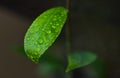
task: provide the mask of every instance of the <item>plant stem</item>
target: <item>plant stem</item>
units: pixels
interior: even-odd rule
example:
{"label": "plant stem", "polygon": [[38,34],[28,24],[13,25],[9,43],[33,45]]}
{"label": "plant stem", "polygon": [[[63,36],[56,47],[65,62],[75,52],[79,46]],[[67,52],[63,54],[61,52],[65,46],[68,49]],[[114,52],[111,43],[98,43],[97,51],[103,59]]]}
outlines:
{"label": "plant stem", "polygon": [[69,11],[70,9],[70,0],[66,0],[66,7]]}
{"label": "plant stem", "polygon": [[71,27],[70,20],[70,0],[66,0],[66,7],[68,10],[68,17],[66,25],[66,42],[67,52],[71,52],[72,48],[71,50],[71,32],[70,34],[71,30],[70,32]]}
{"label": "plant stem", "polygon": [[[70,17],[70,4],[71,6],[70,0],[66,0],[66,7],[68,10],[68,18],[66,24],[66,43],[67,55],[69,55],[67,54],[72,52],[71,41],[71,30]],[[72,78],[71,73],[66,73],[66,78]]]}
{"label": "plant stem", "polygon": [[[68,19],[66,25],[66,41],[67,53],[71,53],[72,51],[72,46],[71,43],[72,45],[71,38],[71,19],[69,18],[71,18],[70,14],[70,10],[71,6],[70,8],[71,3],[70,0],[66,0],[66,7],[68,10]],[[70,73],[66,73],[66,78],[74,78],[79,77],[80,78],[80,74],[82,74],[77,70],[75,71],[74,71]]]}

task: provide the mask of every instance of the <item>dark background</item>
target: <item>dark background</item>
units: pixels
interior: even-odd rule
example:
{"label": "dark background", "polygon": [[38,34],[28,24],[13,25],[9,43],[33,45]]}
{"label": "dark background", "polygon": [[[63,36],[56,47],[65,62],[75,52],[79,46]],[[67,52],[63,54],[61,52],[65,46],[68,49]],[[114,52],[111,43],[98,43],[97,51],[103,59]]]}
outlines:
{"label": "dark background", "polygon": [[[120,10],[119,0],[113,0],[115,1],[109,0],[71,0],[71,11],[70,15],[71,15],[72,36],[72,47],[74,51],[79,50],[86,50],[91,51],[97,54],[99,60],[100,60],[105,64],[105,68],[103,69],[105,70],[104,77],[107,78],[120,78],[120,23],[119,21],[120,17],[120,13],[119,8]],[[38,78],[40,77],[36,74],[36,70],[38,65],[34,64],[16,51],[17,46],[22,45],[23,45],[24,36],[27,29],[35,18],[41,13],[47,9],[57,6],[65,6],[66,3],[65,0],[0,0],[0,78]],[[52,51],[55,51],[64,53],[65,43],[65,28],[63,28],[63,30],[60,36],[53,46],[51,48]],[[89,78],[97,78],[99,77],[87,77]]]}

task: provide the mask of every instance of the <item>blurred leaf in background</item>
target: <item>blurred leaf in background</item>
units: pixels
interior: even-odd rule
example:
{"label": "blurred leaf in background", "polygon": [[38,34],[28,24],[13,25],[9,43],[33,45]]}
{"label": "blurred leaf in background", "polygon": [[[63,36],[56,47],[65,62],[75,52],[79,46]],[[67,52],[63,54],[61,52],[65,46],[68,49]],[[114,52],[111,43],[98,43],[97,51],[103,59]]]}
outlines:
{"label": "blurred leaf in background", "polygon": [[68,61],[69,63],[67,67],[66,72],[68,72],[75,69],[80,67],[85,66],[95,61],[96,59],[96,55],[90,52],[74,52],[76,53],[71,53],[68,57]]}
{"label": "blurred leaf in background", "polygon": [[40,59],[40,64],[39,64],[37,69],[37,73],[43,75],[44,76],[53,74],[61,72],[63,72],[65,68],[65,64],[63,62],[63,60],[62,60],[58,57],[53,54],[51,53],[53,52],[46,52]]}

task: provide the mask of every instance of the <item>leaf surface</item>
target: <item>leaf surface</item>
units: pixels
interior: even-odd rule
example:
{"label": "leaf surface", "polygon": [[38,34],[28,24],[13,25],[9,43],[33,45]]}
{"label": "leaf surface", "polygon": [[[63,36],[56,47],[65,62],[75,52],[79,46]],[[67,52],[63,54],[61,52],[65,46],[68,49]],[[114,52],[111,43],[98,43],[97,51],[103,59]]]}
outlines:
{"label": "leaf surface", "polygon": [[44,12],[39,16],[38,16],[29,28],[25,36],[24,43],[24,48],[27,55],[33,62],[38,63],[39,61],[39,59],[44,52],[51,46],[56,39],[60,33],[62,29],[63,25],[64,25],[67,18],[67,9],[66,9],[63,7],[54,7],[56,8],[52,8]]}

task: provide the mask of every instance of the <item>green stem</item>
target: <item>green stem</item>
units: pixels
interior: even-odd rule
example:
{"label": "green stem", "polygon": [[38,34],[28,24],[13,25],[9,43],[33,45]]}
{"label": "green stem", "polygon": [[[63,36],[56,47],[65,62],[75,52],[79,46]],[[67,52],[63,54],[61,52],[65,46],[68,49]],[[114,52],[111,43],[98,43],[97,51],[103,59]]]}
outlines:
{"label": "green stem", "polygon": [[69,11],[70,9],[70,0],[66,0],[66,7]]}
{"label": "green stem", "polygon": [[[68,19],[66,25],[66,41],[67,53],[71,53],[72,51],[72,46],[71,43],[72,45],[71,40],[71,22],[70,17],[71,19],[70,12],[70,7],[71,3],[70,0],[66,0],[66,7],[68,10]],[[80,71],[74,71],[70,73],[66,73],[66,78],[76,78],[77,75],[78,77],[80,73],[78,72]]]}
{"label": "green stem", "polygon": [[[72,53],[71,52],[72,50],[71,43],[71,30],[70,17],[70,3],[71,5],[70,0],[66,0],[66,7],[68,10],[68,18],[66,24],[66,43],[67,53]],[[72,78],[71,73],[66,73],[66,78]],[[68,55],[69,54],[67,54],[67,55]]]}
{"label": "green stem", "polygon": [[71,50],[71,32],[70,34],[71,30],[70,32],[71,27],[70,29],[71,25],[70,27],[71,23],[70,25],[70,0],[66,0],[66,7],[68,10],[68,17],[66,25],[66,42],[67,52],[71,52],[72,48]]}

